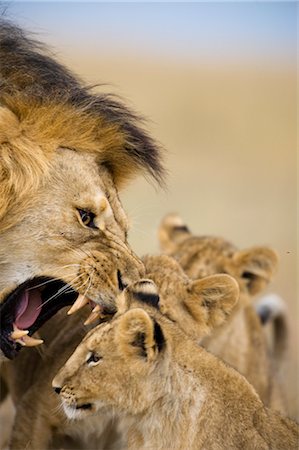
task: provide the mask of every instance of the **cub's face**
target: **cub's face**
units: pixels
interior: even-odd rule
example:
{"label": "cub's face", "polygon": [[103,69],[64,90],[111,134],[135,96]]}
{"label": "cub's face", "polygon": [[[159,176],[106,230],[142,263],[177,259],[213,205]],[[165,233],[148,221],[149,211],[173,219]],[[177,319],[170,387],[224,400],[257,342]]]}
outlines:
{"label": "cub's face", "polygon": [[177,261],[173,258],[166,255],[161,255],[157,256],[147,256],[143,258],[147,276],[154,281],[158,288],[159,292],[159,308],[162,314],[166,316],[173,322],[179,325],[187,335],[198,340],[207,335],[216,327],[223,323],[229,313],[233,310],[237,303],[239,296],[239,288],[237,283],[234,278],[226,274],[220,274],[212,275],[194,280],[188,278]]}
{"label": "cub's face", "polygon": [[[134,307],[128,311],[115,317],[111,322],[102,324],[92,330],[77,348],[53,381],[53,387],[60,396],[65,413],[70,418],[81,418],[85,416],[107,408],[118,413],[128,413],[135,414],[141,412],[157,400],[162,394],[161,378],[166,370],[166,347],[164,335],[158,322],[144,310],[138,307]],[[125,296],[131,295],[130,291],[126,290]],[[138,291],[138,282],[134,287]]]}
{"label": "cub's face", "polygon": [[[118,312],[111,322],[100,325],[92,330],[80,344],[53,381],[53,387],[60,395],[66,415],[70,418],[80,418],[106,408],[121,414],[137,414],[149,408],[169,390],[171,385],[171,373],[172,355],[176,340],[182,344],[190,333],[189,325],[193,322],[197,328],[197,333],[202,336],[215,326],[224,321],[232,309],[238,298],[238,285],[232,278],[226,275],[220,276],[208,277],[198,288],[197,295],[191,290],[181,302],[173,300],[173,310],[171,306],[170,297],[165,296],[161,285],[161,292],[151,280],[141,280],[128,287],[117,299]],[[182,312],[187,310],[190,317],[186,323],[186,316],[180,316],[178,309]]]}
{"label": "cub's face", "polygon": [[242,292],[251,296],[255,295],[263,289],[272,278],[277,268],[278,260],[276,253],[270,248],[257,246],[242,250],[237,249],[234,245],[221,237],[207,236],[197,236],[192,233],[178,214],[169,214],[161,222],[158,232],[160,244],[162,251],[169,255],[173,256],[179,263],[188,276],[193,279],[200,278],[219,273],[225,273],[234,277],[237,281]]}
{"label": "cub's face", "polygon": [[57,153],[52,167],[36,195],[29,201],[24,214],[16,224],[0,234],[0,259],[1,263],[0,287],[1,329],[0,344],[2,353],[9,358],[13,358],[24,344],[30,346],[38,343],[29,338],[39,327],[62,307],[73,303],[78,299],[76,308],[90,302],[93,308],[98,307],[92,318],[95,319],[102,312],[115,312],[114,298],[125,286],[143,275],[143,265],[129,247],[127,241],[128,223],[112,180],[107,170],[99,166],[92,155],[81,154],[71,150],[61,149]]}

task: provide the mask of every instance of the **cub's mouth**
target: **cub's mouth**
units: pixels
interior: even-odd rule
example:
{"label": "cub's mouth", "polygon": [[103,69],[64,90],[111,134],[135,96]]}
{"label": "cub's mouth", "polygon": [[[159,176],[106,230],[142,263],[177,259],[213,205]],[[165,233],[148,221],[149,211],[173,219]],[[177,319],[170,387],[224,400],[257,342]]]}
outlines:
{"label": "cub's mouth", "polygon": [[86,416],[95,414],[97,411],[96,405],[92,403],[72,404],[67,403],[63,398],[61,399],[63,408],[66,415],[69,419],[81,419]]}
{"label": "cub's mouth", "polygon": [[16,356],[19,350],[24,346],[33,346],[38,345],[43,342],[31,337],[43,324],[58,312],[61,308],[73,304],[78,297],[79,293],[66,283],[61,280],[47,277],[36,277],[26,281],[20,285],[4,299],[0,306],[0,347],[3,353],[7,358],[12,359]]}

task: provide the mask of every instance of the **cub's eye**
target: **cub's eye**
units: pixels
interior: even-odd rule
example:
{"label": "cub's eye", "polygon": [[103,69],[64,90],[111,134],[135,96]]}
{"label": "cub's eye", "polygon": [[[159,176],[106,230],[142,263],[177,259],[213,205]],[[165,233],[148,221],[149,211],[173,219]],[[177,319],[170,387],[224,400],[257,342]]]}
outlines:
{"label": "cub's eye", "polygon": [[78,209],[78,212],[80,216],[82,222],[85,226],[96,229],[97,227],[94,222],[96,215],[90,211],[86,211],[81,209]]}
{"label": "cub's eye", "polygon": [[90,366],[94,366],[98,364],[102,358],[102,357],[93,352],[89,352],[87,355],[86,359],[86,363]]}

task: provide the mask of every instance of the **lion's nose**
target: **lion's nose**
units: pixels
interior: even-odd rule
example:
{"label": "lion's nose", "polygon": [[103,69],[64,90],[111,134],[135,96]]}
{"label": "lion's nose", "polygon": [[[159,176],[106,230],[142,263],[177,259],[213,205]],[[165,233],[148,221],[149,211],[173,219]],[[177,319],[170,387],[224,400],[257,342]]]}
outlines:
{"label": "lion's nose", "polygon": [[53,386],[54,391],[58,394],[60,394],[62,388],[57,386],[55,386],[57,387]]}

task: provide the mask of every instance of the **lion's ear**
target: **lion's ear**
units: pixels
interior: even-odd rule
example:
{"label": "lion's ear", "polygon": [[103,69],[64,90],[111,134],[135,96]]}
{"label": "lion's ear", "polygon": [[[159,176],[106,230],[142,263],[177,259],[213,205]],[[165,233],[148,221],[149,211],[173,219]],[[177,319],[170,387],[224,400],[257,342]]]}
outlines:
{"label": "lion's ear", "polygon": [[163,333],[159,324],[147,314],[147,312],[140,308],[134,308],[125,313],[120,319],[116,337],[122,353],[129,357],[144,359],[150,361],[154,360],[163,347],[165,342]]}
{"label": "lion's ear", "polygon": [[271,280],[277,268],[278,262],[278,256],[273,250],[267,247],[254,247],[252,248],[235,253],[233,260],[237,273],[235,274],[243,279],[250,294],[254,295],[261,291]]}
{"label": "lion's ear", "polygon": [[170,213],[163,218],[158,229],[158,237],[161,250],[166,254],[170,254],[174,252],[178,244],[182,242],[190,236],[190,232],[187,226],[179,215],[175,213]]}
{"label": "lion's ear", "polygon": [[202,337],[203,334],[208,334],[211,330],[224,322],[238,301],[239,295],[239,288],[238,284],[234,278],[225,274],[217,274],[192,282],[190,292],[190,294],[184,302],[189,313],[196,322],[200,326],[199,331]]}

